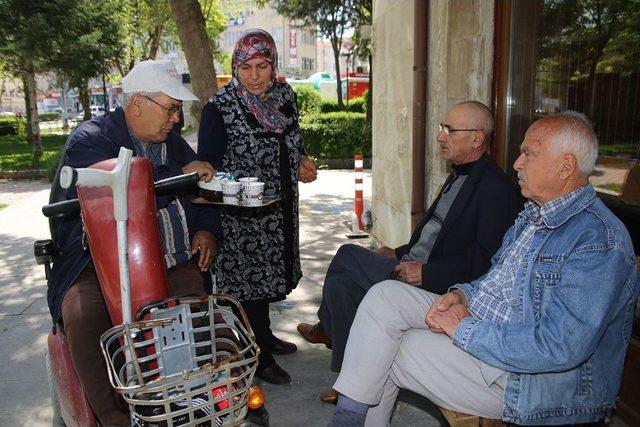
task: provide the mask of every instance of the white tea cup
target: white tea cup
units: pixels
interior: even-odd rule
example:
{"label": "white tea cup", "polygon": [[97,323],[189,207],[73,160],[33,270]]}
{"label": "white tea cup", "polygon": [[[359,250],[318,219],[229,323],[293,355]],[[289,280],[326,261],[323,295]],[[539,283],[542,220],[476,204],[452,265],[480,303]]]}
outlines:
{"label": "white tea cup", "polygon": [[263,204],[262,202],[264,191],[264,182],[252,181],[254,182],[249,182],[243,183],[243,201],[248,205],[254,206]]}

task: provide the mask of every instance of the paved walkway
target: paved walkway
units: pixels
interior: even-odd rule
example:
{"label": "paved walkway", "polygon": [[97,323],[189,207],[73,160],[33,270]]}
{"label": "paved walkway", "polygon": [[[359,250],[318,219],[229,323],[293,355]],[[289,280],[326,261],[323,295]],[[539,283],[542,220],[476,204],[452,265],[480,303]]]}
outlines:
{"label": "paved walkway", "polygon": [[[51,426],[52,413],[43,360],[46,348],[46,336],[50,328],[43,269],[35,264],[32,253],[33,240],[48,237],[48,225],[39,208],[47,202],[49,185],[46,181],[0,181],[0,204],[8,204],[0,212],[0,393],[0,426],[27,426],[32,427]],[[320,403],[316,396],[331,385],[337,375],[329,370],[330,352],[321,346],[307,344],[297,333],[296,326],[300,321],[315,322],[321,295],[322,280],[329,262],[339,246],[346,242],[344,221],[349,220],[353,201],[353,174],[349,171],[320,171],[317,182],[300,185],[301,257],[304,277],[297,288],[286,301],[272,305],[273,328],[278,336],[296,343],[300,350],[292,355],[278,357],[278,362],[293,376],[292,384],[284,386],[264,385],[272,426],[297,426],[314,427],[326,426],[334,407]],[[433,426],[444,425],[438,411],[424,400],[410,393],[404,393],[393,421],[392,426]],[[365,174],[365,201],[370,200],[371,188],[370,174]],[[356,241],[365,245],[369,244],[369,239]]]}

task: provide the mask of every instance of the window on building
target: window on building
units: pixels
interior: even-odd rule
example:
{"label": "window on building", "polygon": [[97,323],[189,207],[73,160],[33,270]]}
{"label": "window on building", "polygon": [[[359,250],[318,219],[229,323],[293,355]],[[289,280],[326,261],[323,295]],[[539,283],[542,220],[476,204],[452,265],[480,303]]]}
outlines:
{"label": "window on building", "polygon": [[497,147],[506,170],[513,174],[512,165],[519,153],[519,146],[529,125],[540,117],[568,110],[583,112],[593,124],[599,140],[599,155],[596,170],[590,180],[599,194],[619,217],[630,216],[636,224],[640,224],[640,44],[640,15],[632,7],[634,2],[615,1],[603,2],[543,0],[497,2],[502,9],[498,11],[499,50],[503,50],[504,61],[498,65],[496,100],[499,129]]}

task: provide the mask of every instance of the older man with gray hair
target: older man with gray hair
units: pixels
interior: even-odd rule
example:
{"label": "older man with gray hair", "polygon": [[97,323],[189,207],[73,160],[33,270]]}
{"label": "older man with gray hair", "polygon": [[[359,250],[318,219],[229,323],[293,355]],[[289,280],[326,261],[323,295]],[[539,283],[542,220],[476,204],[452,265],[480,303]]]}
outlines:
{"label": "older man with gray hair", "polygon": [[[124,106],[112,112],[79,125],[68,138],[60,165],[83,168],[103,160],[117,157],[121,146],[133,150],[136,156],[148,158],[152,164],[154,180],[158,180],[186,173],[197,172],[202,180],[211,180],[215,172],[210,164],[196,160],[196,154],[182,138],[171,130],[178,119],[182,101],[198,99],[182,83],[174,64],[169,61],[149,61],[138,63],[123,80]],[[59,222],[54,238],[56,247],[52,274],[48,283],[48,302],[54,325],[66,335],[73,363],[88,400],[101,425],[106,426],[130,425],[128,410],[110,386],[99,344],[100,337],[111,325],[89,250],[83,243],[83,230],[81,218],[77,215]],[[218,233],[215,216],[201,207],[191,204],[190,196],[157,196],[156,201],[162,243],[171,294],[206,293],[200,270],[207,270],[215,257],[216,243],[214,232]],[[60,198],[77,198],[75,189],[60,190],[57,174],[53,184],[51,202]]]}
{"label": "older man with gray hair", "polygon": [[342,371],[334,387],[341,395],[330,426],[339,426],[388,425],[398,388],[408,388],[449,409],[524,425],[576,424],[601,420],[611,413],[620,384],[622,369],[638,292],[638,279],[631,239],[625,227],[600,201],[588,180],[597,156],[597,138],[584,116],[570,112],[537,120],[528,130],[515,165],[522,194],[530,200],[507,232],[487,274],[472,282],[455,285],[443,296],[386,281],[372,287],[360,305],[348,341]]}

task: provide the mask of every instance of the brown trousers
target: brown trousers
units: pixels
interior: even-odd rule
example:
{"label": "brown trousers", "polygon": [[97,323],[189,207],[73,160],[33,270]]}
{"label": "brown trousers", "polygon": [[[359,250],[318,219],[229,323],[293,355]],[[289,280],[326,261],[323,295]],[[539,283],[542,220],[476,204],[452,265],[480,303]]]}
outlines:
{"label": "brown trousers", "polygon": [[[66,293],[62,302],[62,315],[65,332],[74,366],[90,405],[102,426],[126,426],[130,424],[128,408],[119,395],[113,390],[109,381],[106,367],[99,343],[99,339],[104,332],[113,326],[110,319],[94,268],[86,267]],[[188,262],[168,269],[169,291],[171,296],[186,294],[205,295],[203,279],[199,269],[193,262]]]}

